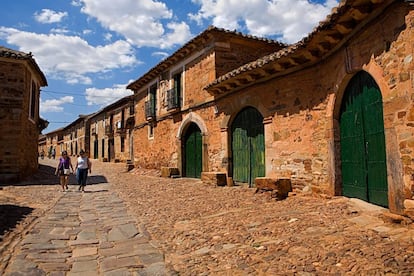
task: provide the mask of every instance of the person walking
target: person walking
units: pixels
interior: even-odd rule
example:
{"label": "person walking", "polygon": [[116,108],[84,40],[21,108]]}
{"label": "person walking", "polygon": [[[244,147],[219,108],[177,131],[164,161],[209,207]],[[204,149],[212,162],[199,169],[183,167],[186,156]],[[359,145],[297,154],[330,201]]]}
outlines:
{"label": "person walking", "polygon": [[60,184],[63,192],[67,190],[68,190],[68,180],[70,172],[70,168],[73,172],[74,170],[71,161],[71,160],[66,151],[62,151],[61,156],[59,159],[59,161],[55,171],[55,175],[59,175],[60,180]]}
{"label": "person walking", "polygon": [[77,190],[84,192],[84,187],[86,186],[86,182],[88,174],[88,170],[90,174],[92,165],[84,150],[80,150],[80,155],[77,159],[76,168],[76,178],[79,185],[79,189]]}

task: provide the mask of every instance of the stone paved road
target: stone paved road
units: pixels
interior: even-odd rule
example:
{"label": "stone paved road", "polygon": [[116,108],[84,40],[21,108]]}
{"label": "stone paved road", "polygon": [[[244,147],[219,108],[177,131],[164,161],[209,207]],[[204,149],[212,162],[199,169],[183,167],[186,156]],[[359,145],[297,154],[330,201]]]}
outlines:
{"label": "stone paved road", "polygon": [[[88,193],[83,194],[72,191],[62,195],[58,185],[28,185],[20,187],[5,187],[0,194],[0,199],[34,210],[14,230],[4,236],[1,264],[8,263],[5,272],[18,270],[19,261],[30,259],[33,263],[26,263],[25,269],[29,270],[58,268],[73,275],[128,275],[134,270],[139,276],[143,268],[153,268],[146,275],[166,274],[191,275],[414,275],[414,226],[408,222],[398,224],[382,220],[387,210],[357,200],[340,197],[325,198],[306,195],[299,192],[282,201],[276,201],[267,193],[257,193],[252,189],[241,187],[214,187],[206,185],[195,179],[166,179],[158,177],[158,172],[137,170],[128,173],[124,172],[124,165],[95,162],[91,184],[87,186]],[[150,251],[157,248],[161,250],[165,258],[162,264],[160,254]],[[49,250],[56,250],[60,254],[42,255]],[[138,247],[142,241],[150,252]],[[30,217],[40,217],[34,222],[30,224]],[[32,237],[40,241],[34,245]],[[51,178],[45,176],[41,182]],[[53,226],[54,232],[47,233]],[[47,165],[49,160],[42,160]],[[50,201],[41,200],[48,197]]]}
{"label": "stone paved road", "polygon": [[[164,275],[169,275],[168,271],[165,267],[163,253],[152,244],[144,228],[127,212],[125,204],[110,188],[110,183],[97,183],[88,186],[86,193],[79,192],[75,185],[70,185],[70,189],[66,192],[60,192],[58,184],[46,187],[28,185],[15,188],[8,187],[3,190],[11,195],[23,189],[32,190],[31,196],[35,197],[39,194],[53,194],[52,201],[37,218],[33,218],[24,230],[28,233],[17,234],[14,238],[6,236],[4,241],[9,243],[9,247],[3,248],[0,275]],[[104,176],[95,174],[91,179],[102,179],[96,182],[104,182]],[[22,199],[31,200],[16,193],[14,199]]]}

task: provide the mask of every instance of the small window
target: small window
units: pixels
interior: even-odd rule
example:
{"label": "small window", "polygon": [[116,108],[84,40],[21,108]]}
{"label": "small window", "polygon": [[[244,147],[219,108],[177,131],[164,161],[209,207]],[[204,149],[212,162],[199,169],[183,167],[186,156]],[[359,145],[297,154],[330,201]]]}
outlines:
{"label": "small window", "polygon": [[125,150],[125,138],[123,137],[121,137],[121,152],[124,152]]}
{"label": "small window", "polygon": [[101,144],[101,150],[102,158],[106,157],[105,156],[105,139],[100,140],[102,141]]}
{"label": "small window", "polygon": [[129,115],[134,115],[135,111],[134,103],[133,105],[132,103],[129,107]]}

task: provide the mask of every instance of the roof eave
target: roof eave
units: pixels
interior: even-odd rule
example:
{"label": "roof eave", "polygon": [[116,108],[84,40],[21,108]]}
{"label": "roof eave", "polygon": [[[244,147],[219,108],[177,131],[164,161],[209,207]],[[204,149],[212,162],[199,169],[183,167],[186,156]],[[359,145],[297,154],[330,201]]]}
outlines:
{"label": "roof eave", "polygon": [[[367,6],[353,6],[354,0],[347,0],[340,2],[339,6],[333,9],[331,14],[327,16],[326,20],[321,22],[309,35],[300,41],[277,52],[271,54],[242,66],[218,78],[204,88],[214,95],[219,95],[239,90],[252,84],[288,74],[301,69],[311,66],[335,52],[345,43],[349,40],[352,35],[359,30],[384,10],[396,0],[367,0]],[[353,25],[348,21],[344,19],[348,16],[352,19]],[[371,11],[367,10],[369,5],[373,6]]]}
{"label": "roof eave", "polygon": [[188,56],[194,52],[202,46],[206,45],[208,41],[212,41],[214,33],[219,33],[228,35],[233,36],[242,37],[246,39],[257,40],[262,41],[266,43],[278,45],[281,47],[283,47],[287,45],[277,41],[265,38],[261,38],[254,36],[250,35],[246,35],[239,32],[226,30],[221,28],[211,26],[194,38],[185,44],[170,56],[164,60],[159,63],[145,74],[141,77],[127,86],[127,89],[130,89],[136,92],[143,86],[152,80],[160,74],[179,61]]}

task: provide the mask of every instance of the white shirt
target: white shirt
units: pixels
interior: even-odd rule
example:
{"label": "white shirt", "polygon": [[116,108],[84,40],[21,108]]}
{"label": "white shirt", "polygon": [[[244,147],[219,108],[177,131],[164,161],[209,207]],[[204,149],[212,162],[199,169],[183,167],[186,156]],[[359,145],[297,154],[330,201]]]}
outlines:
{"label": "white shirt", "polygon": [[76,166],[80,169],[88,169],[88,157],[83,157],[79,156],[77,160],[78,166]]}

